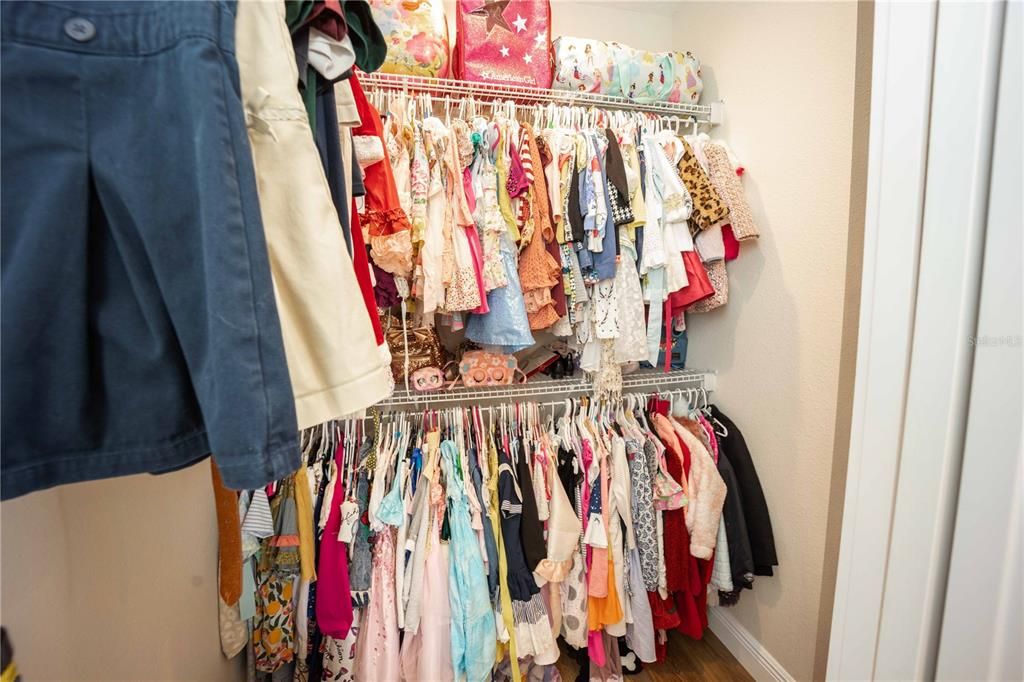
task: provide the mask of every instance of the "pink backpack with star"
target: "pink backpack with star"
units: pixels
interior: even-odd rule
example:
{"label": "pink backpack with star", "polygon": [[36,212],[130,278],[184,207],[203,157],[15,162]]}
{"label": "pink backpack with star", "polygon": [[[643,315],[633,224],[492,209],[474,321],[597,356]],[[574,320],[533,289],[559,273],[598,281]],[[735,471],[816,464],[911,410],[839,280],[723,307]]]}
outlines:
{"label": "pink backpack with star", "polygon": [[504,85],[549,88],[552,82],[551,21],[549,0],[457,0],[456,21],[456,39],[452,57],[452,74],[458,79]]}

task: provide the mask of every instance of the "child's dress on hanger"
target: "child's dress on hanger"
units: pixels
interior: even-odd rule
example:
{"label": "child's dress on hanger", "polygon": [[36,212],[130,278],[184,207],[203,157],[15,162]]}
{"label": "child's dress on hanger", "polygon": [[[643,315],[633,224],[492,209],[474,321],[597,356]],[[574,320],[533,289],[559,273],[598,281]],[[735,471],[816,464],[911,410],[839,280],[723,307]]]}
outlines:
{"label": "child's dress on hanger", "polygon": [[395,588],[395,545],[396,528],[387,526],[376,534],[373,550],[373,573],[369,600],[357,645],[355,669],[361,682],[392,682],[400,677],[399,646]]}
{"label": "child's dress on hanger", "polygon": [[516,266],[516,252],[506,231],[500,234],[499,247],[508,285],[494,289],[487,294],[487,301],[490,312],[483,315],[471,314],[466,325],[466,338],[479,344],[498,347],[501,352],[510,353],[532,346],[535,342],[532,334]]}
{"label": "child's dress on hanger", "polygon": [[494,666],[496,649],[494,612],[491,608],[487,579],[479,544],[471,525],[465,490],[459,467],[455,465],[456,447],[450,440],[441,444],[443,466],[447,481],[448,514],[451,546],[449,580],[449,593],[451,608],[451,656],[455,679],[486,680]]}

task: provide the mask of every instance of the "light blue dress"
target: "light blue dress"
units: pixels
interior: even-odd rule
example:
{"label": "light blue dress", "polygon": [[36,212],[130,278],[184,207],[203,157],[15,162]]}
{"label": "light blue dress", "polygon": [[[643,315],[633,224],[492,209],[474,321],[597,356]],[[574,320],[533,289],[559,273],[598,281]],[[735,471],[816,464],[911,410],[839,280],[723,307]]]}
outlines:
{"label": "light blue dress", "polygon": [[449,596],[451,615],[451,655],[455,680],[465,679],[471,682],[482,682],[490,679],[496,653],[495,620],[489,597],[487,577],[475,532],[472,528],[465,489],[460,468],[456,465],[457,449],[450,440],[441,443],[442,465],[446,479],[450,535]]}
{"label": "light blue dress", "polygon": [[507,274],[508,282],[506,286],[494,289],[487,293],[488,313],[470,315],[465,332],[466,338],[479,344],[499,347],[500,352],[512,353],[534,345],[534,339],[531,332],[525,304],[517,269],[516,250],[507,232],[502,234],[500,244],[502,260]]}

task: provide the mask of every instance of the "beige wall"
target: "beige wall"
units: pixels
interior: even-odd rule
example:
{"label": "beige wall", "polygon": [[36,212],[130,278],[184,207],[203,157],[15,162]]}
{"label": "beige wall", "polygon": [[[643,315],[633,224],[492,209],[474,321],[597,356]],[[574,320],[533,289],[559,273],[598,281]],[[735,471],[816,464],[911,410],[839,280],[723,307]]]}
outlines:
{"label": "beige wall", "polygon": [[[733,613],[797,679],[810,679],[814,665],[835,422],[850,202],[856,7],[853,3],[813,4],[746,3],[576,2],[553,0],[554,33],[617,40],[639,47],[692,50],[704,60],[707,101],[719,95],[726,100],[726,123],[720,130],[748,167],[745,183],[764,238],[732,265],[730,305],[691,323],[690,365],[720,370],[719,402],[739,423],[755,455],[773,516],[782,567],[774,578],[761,578]],[[241,668],[222,659],[217,638],[215,521],[206,464],[161,477],[139,476],[70,486],[3,503],[0,619],[13,637],[17,658],[27,680],[117,680],[121,679],[238,680]]]}
{"label": "beige wall", "polygon": [[220,653],[216,599],[216,526],[208,463],[162,476],[144,475],[64,486],[2,503],[0,618],[11,636],[17,662],[25,680],[207,680],[219,682],[243,678],[240,660],[227,662]]}
{"label": "beige wall", "polygon": [[865,0],[857,4],[857,53],[850,194],[849,228],[847,237],[846,278],[842,347],[839,368],[839,382],[834,453],[828,514],[828,527],[825,544],[814,676],[816,680],[825,678],[842,527],[842,521],[852,420],[864,247],[864,228],[866,205],[873,51],[874,0]]}
{"label": "beige wall", "polygon": [[772,516],[781,567],[773,578],[758,578],[752,593],[745,593],[732,613],[797,680],[811,679],[814,669],[836,423],[850,203],[857,6],[853,3],[682,2],[675,17],[678,47],[693,51],[705,62],[705,98],[725,100],[725,124],[713,134],[727,139],[747,170],[743,180],[762,236],[758,244],[742,245],[740,258],[729,266],[730,298],[728,305],[710,314],[689,316],[689,366],[719,370],[718,401],[742,429],[757,464]]}

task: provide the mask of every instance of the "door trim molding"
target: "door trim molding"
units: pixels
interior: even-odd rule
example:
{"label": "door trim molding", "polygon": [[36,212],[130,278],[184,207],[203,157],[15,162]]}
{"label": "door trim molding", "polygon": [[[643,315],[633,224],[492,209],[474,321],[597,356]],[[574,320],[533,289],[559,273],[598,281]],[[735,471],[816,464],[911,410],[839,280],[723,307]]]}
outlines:
{"label": "door trim molding", "polygon": [[855,383],[842,528],[827,670],[828,680],[872,680],[880,624],[900,458],[913,336],[923,215],[931,105],[933,57],[936,36],[937,4],[933,1],[922,3],[876,3],[872,68],[872,93],[861,300]]}

